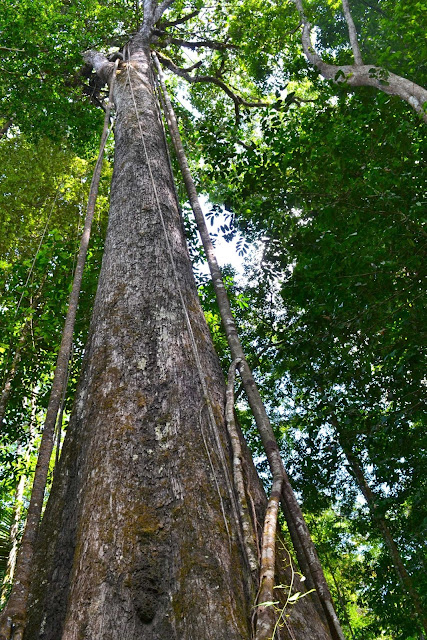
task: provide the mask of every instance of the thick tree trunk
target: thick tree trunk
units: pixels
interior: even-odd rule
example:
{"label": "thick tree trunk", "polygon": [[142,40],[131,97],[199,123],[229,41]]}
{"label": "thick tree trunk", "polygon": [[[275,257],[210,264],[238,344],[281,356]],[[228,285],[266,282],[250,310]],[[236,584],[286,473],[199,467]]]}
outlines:
{"label": "thick tree trunk", "polygon": [[[261,584],[259,602],[272,600],[271,588],[274,583],[274,542],[276,525],[274,519],[278,514],[275,492],[280,496],[289,527],[298,537],[298,546],[304,548],[304,557],[309,568],[309,574],[317,591],[317,598],[321,603],[334,640],[345,640],[341,628],[314,544],[284,467],[277,442],[267,413],[241,344],[212,243],[198,198],[194,182],[192,178],[180,136],[176,118],[162,77],[162,73],[156,55],[154,56],[165,104],[169,128],[193,212],[205,251],[220,312],[230,351],[234,360],[238,362],[243,384],[264,448],[273,480],[273,487],[263,539],[268,541],[269,550],[262,549],[261,582],[266,582],[266,591]],[[271,608],[260,607],[258,621],[265,616],[272,622]],[[257,635],[258,640],[271,634],[268,625],[263,625],[263,635]]]}
{"label": "thick tree trunk", "polygon": [[[117,109],[115,165],[111,195],[110,218],[104,257],[81,380],[70,425],[39,536],[25,640],[110,640],[167,640],[249,639],[254,592],[247,586],[251,583],[250,568],[241,542],[235,492],[231,492],[232,456],[224,421],[224,381],[200,307],[177,206],[151,80],[148,48],[134,53],[130,64],[122,64],[114,92]],[[295,638],[322,640],[330,639],[308,602],[307,627],[297,613]],[[204,377],[202,384],[181,300],[188,311]],[[159,202],[175,266],[171,258],[157,204]],[[132,93],[138,110],[143,136],[134,108]]]}
{"label": "thick tree trunk", "polygon": [[162,212],[178,275],[176,283],[148,169],[125,64],[117,80],[115,99],[117,107],[115,168],[112,187],[109,229],[80,390],[40,536],[38,553],[37,582],[33,592],[27,638],[65,638],[248,638],[251,597],[246,591],[245,560],[233,534],[235,516],[195,362],[179,294],[180,287],[190,316],[222,444],[226,448],[223,414],[223,382],[200,308],[176,203],[152,89],[148,49],[135,56],[129,72]]}

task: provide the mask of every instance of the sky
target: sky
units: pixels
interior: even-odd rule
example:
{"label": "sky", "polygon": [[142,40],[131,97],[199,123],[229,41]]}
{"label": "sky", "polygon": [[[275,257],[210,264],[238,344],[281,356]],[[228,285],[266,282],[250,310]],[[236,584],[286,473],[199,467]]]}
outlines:
{"label": "sky", "polygon": [[[212,237],[212,234],[219,234],[216,238],[212,238],[215,245],[215,254],[218,262],[221,267],[227,264],[230,264],[237,271],[238,279],[243,277],[244,265],[244,256],[239,256],[236,246],[237,241],[242,237],[239,233],[231,242],[226,242],[223,238],[220,230],[219,229],[220,225],[224,224],[225,219],[220,216],[216,218],[213,226],[211,226],[210,220],[206,219],[206,215],[211,209],[211,204],[204,196],[199,196],[199,200],[205,217],[207,225]],[[207,273],[209,272],[207,264],[200,270]],[[252,246],[249,250],[251,251]]]}

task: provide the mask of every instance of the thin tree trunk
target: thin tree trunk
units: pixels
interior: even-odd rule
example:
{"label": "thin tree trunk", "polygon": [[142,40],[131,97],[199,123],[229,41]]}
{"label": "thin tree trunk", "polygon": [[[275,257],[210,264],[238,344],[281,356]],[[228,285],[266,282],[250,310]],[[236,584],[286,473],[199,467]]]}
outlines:
{"label": "thin tree trunk", "polygon": [[255,640],[268,640],[273,636],[276,620],[276,614],[273,604],[274,598],[275,576],[276,552],[276,537],[279,506],[283,480],[282,476],[278,476],[273,481],[271,493],[268,503],[264,521],[263,533],[261,551],[260,584],[260,588],[257,603],[257,619]]}
{"label": "thin tree trunk", "polygon": [[326,559],[326,565],[332,577],[336,590],[338,599],[341,605],[344,617],[345,617],[345,621],[349,629],[352,639],[356,640],[354,634],[349,617],[347,611],[346,601],[343,596],[338,582],[335,576],[335,573],[330,562],[328,557],[326,553],[324,555]]}
{"label": "thin tree trunk", "polygon": [[81,240],[70,298],[53,380],[34,477],[26,524],[17,561],[15,580],[9,600],[0,619],[0,640],[22,640],[26,622],[27,601],[31,580],[31,571],[36,540],[42,511],[45,489],[54,442],[55,427],[67,374],[75,320],[84,267],[90,236],[102,166],[103,154],[108,134],[109,112],[110,100],[106,113],[99,155],[95,168],[91,185],[84,228]]}
{"label": "thin tree trunk", "polygon": [[6,377],[0,397],[0,429],[2,428],[7,405],[10,397],[12,385],[14,379],[20,362],[22,357],[22,350],[25,344],[26,338],[31,326],[31,322],[28,318],[21,332],[20,338],[19,338],[11,365]]}
{"label": "thin tree trunk", "polygon": [[414,587],[412,580],[405,567],[386,520],[378,513],[377,498],[371,489],[365,477],[356,455],[352,452],[351,448],[340,435],[337,425],[337,421],[335,421],[336,432],[352,473],[366,501],[373,520],[379,529],[390,554],[395,571],[405,590],[410,598],[419,623],[427,634],[427,618],[422,606],[419,596]]}
{"label": "thin tree trunk", "polygon": [[311,597],[318,613],[326,626],[328,624],[324,609],[320,600],[311,572],[310,566],[305,552],[293,520],[290,514],[285,501],[281,502],[289,533],[296,556],[299,568],[305,578],[304,587],[307,591],[312,591]]}
{"label": "thin tree trunk", "polygon": [[[247,593],[250,572],[240,540],[227,473],[232,475],[232,455],[224,419],[225,384],[198,299],[171,176],[151,81],[149,49],[140,45],[127,63],[121,63],[115,91],[117,113],[115,158],[109,223],[104,255],[80,385],[38,540],[27,630],[24,640],[118,640],[163,640],[167,638],[183,640],[249,640],[254,593]],[[306,626],[302,619],[296,639],[328,640],[314,609],[308,609]],[[112,68],[104,57],[88,54],[100,77],[108,77]],[[265,497],[250,483],[260,513],[265,509]],[[205,374],[201,380],[198,358]],[[212,425],[208,404],[216,420]]]}
{"label": "thin tree trunk", "polygon": [[[311,596],[299,598],[297,603],[282,610],[281,621],[286,620],[286,624],[276,631],[275,640],[317,640],[318,635],[325,634],[331,639],[331,635],[322,608],[319,614]],[[256,516],[255,520],[259,523],[264,521],[267,502],[263,488],[252,460],[248,446],[241,431],[239,429],[245,472],[246,486],[256,509]],[[275,574],[282,585],[290,586],[293,580],[293,593],[297,592],[304,593],[307,586],[306,581],[302,582],[297,574],[289,566],[292,559],[285,545],[280,539],[279,533],[276,551],[276,565]],[[274,589],[275,600],[281,601],[277,608],[284,607],[287,599],[287,589]],[[262,535],[262,527],[258,526],[259,535]],[[283,573],[283,567],[287,567],[285,577]]]}
{"label": "thin tree trunk", "polygon": [[246,497],[245,484],[243,470],[243,457],[239,434],[236,424],[234,413],[234,387],[237,362],[233,362],[229,368],[226,392],[226,398],[225,417],[227,429],[229,435],[233,453],[233,468],[234,482],[238,496],[239,512],[245,549],[252,574],[256,574],[258,570],[258,561],[256,547],[256,522],[252,523],[249,509]]}
{"label": "thin tree trunk", "polygon": [[9,554],[6,570],[1,591],[0,602],[0,606],[3,607],[7,599],[10,586],[12,582],[15,570],[18,547],[18,536],[19,526],[23,505],[23,498],[27,477],[25,474],[21,474],[16,489],[14,497],[13,522],[10,532],[10,538],[11,548]]}
{"label": "thin tree trunk", "polygon": [[161,68],[156,57],[154,57],[164,97],[169,128],[184,181],[206,255],[226,336],[233,360],[239,361],[239,369],[251,409],[262,440],[273,478],[273,483],[276,488],[280,486],[281,497],[286,504],[286,511],[290,516],[303,546],[315,585],[334,638],[345,640],[333,606],[332,599],[312,540],[282,462],[278,445],[263,403],[240,342],[221,273],[216,259],[212,242],[205,221],[183,147],[176,119],[162,75]]}
{"label": "thin tree trunk", "polygon": [[[9,555],[6,571],[1,593],[0,603],[2,609],[7,601],[11,584],[13,583],[19,546],[18,541],[18,534],[23,506],[24,491],[28,478],[27,473],[22,473],[17,484],[14,501],[14,514],[13,523],[10,533],[11,549]],[[36,395],[32,389],[31,396],[31,418],[29,428],[29,439],[27,453],[25,454],[21,464],[24,470],[28,466],[31,449],[33,444],[36,431]],[[17,458],[22,457],[23,447],[20,443],[17,450]]]}
{"label": "thin tree trunk", "polygon": [[[2,427],[6,409],[10,396],[13,381],[17,372],[22,356],[22,352],[28,333],[32,327],[32,315],[25,322],[20,335],[11,365],[4,382],[0,397],[0,430]],[[37,305],[42,293],[47,274],[45,274],[42,280],[37,292],[32,301],[30,307],[32,311],[37,309]]]}

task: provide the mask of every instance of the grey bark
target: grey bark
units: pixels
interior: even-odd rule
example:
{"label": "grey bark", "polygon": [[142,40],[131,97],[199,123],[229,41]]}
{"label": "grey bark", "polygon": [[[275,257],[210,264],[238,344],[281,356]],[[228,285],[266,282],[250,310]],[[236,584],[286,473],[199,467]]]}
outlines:
{"label": "grey bark", "polygon": [[269,640],[273,636],[277,618],[275,611],[270,603],[274,601],[276,553],[276,542],[278,515],[283,477],[280,475],[274,478],[265,516],[264,523],[261,549],[260,578],[260,587],[257,602],[257,618],[255,640]]}
{"label": "grey bark", "polygon": [[[311,578],[314,583],[333,637],[340,640],[344,638],[333,604],[331,595],[314,545],[300,507],[297,501],[281,458],[279,448],[269,419],[253,376],[245,356],[237,331],[230,305],[212,243],[198,198],[180,136],[174,112],[163,80],[160,66],[156,57],[154,56],[164,97],[169,128],[184,181],[207,259],[218,304],[228,344],[234,361],[239,361],[239,368],[244,388],[265,450],[273,480],[274,492],[278,491],[284,504],[284,510],[291,520],[291,527],[296,531],[304,550],[304,554],[310,569]],[[277,496],[272,495],[273,502]]]}
{"label": "grey bark", "polygon": [[311,41],[311,32],[312,26],[305,15],[301,0],[293,0],[296,6],[303,24],[302,41],[304,52],[307,58],[319,71],[324,78],[351,88],[353,87],[368,86],[373,87],[390,95],[396,95],[405,101],[427,122],[426,104],[427,100],[427,90],[419,85],[403,77],[390,72],[386,69],[375,65],[364,64],[346,65],[334,65],[326,63],[316,52]]}
{"label": "grey bark", "polygon": [[350,43],[352,48],[354,59],[356,65],[363,65],[363,62],[359,46],[358,41],[357,31],[352,17],[348,0],[342,0],[343,11],[347,24],[349,35]]}
{"label": "grey bark", "polygon": [[0,127],[0,139],[7,133],[13,123],[12,119],[8,119],[5,123],[5,124]]}
{"label": "grey bark", "polygon": [[[180,287],[189,312],[199,352],[206,369],[209,393],[222,446],[227,450],[225,426],[223,420],[224,393],[222,377],[199,304],[173,188],[150,79],[148,49],[138,50],[132,56],[130,73],[156,186],[180,282],[175,282],[128,83],[126,65],[121,65],[114,97],[117,109],[115,162],[108,233],[81,384],[43,525],[37,559],[37,578],[32,597],[27,638],[127,638],[249,638],[250,596],[246,591],[246,564],[233,529],[232,506],[221,464],[178,293]],[[220,501],[224,504],[231,537],[229,541]],[[214,465],[214,474],[202,439],[206,438]]]}
{"label": "grey bark", "polygon": [[[227,471],[231,474],[231,452],[224,419],[224,381],[199,302],[178,209],[151,81],[149,50],[133,46],[131,60],[120,65],[114,97],[117,109],[115,158],[109,222],[104,256],[81,379],[72,416],[38,540],[26,640],[114,639],[139,640],[249,639],[254,594],[247,591],[251,573],[237,534],[233,503],[221,458],[226,452]],[[213,430],[178,290],[186,303],[216,422]],[[306,627],[296,613],[296,639],[303,640],[306,629],[317,640],[330,639],[314,611],[308,607]],[[143,147],[147,152],[177,272],[176,281]],[[249,481],[259,514],[265,509],[265,498],[255,481]],[[129,87],[129,75],[143,130],[143,142]],[[106,76],[111,68],[104,59]]]}
{"label": "grey bark", "polygon": [[249,565],[252,572],[255,577],[256,585],[258,582],[258,556],[257,551],[255,526],[252,522],[246,494],[243,467],[243,457],[241,444],[234,413],[234,389],[236,369],[238,362],[233,361],[229,368],[226,393],[225,420],[233,454],[233,468],[234,484],[236,488],[238,499],[240,520],[244,545]]}
{"label": "grey bark", "polygon": [[324,609],[322,606],[311,571],[310,565],[303,545],[299,536],[293,519],[285,501],[283,499],[281,503],[285,518],[288,530],[295,553],[299,568],[305,578],[304,585],[307,591],[312,591],[310,596],[316,608],[317,612],[326,626],[328,624]]}
{"label": "grey bark", "polygon": [[[321,638],[331,638],[331,634],[323,615],[318,613],[314,608],[311,594],[298,600],[295,606],[289,607],[284,611],[286,623],[273,640],[317,640]],[[239,427],[239,432],[244,466],[247,491],[251,501],[255,505],[258,536],[261,537],[263,530],[262,524],[264,520],[267,504],[265,493],[252,460],[250,452],[242,433]],[[276,562],[275,573],[281,584],[290,585],[291,581],[291,572],[289,567],[290,555],[279,535],[276,551]],[[304,593],[307,587],[306,582],[301,582],[297,574],[294,578],[294,592]],[[275,589],[274,593],[275,599],[280,601],[279,608],[284,606],[286,599],[286,590]],[[285,574],[284,567],[288,567]]]}

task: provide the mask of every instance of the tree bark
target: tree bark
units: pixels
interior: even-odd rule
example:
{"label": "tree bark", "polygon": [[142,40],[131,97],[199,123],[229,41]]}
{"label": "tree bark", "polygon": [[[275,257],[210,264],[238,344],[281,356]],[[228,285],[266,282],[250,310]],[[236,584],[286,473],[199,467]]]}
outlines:
{"label": "tree bark", "polygon": [[0,139],[7,133],[13,123],[12,119],[8,119],[0,128]]}
{"label": "tree bark", "polygon": [[[155,55],[154,55],[165,102],[168,124],[172,139],[191,205],[206,255],[225,333],[233,360],[239,362],[239,369],[243,384],[263,445],[273,479],[274,492],[279,492],[286,516],[290,518],[290,527],[296,532],[310,571],[311,578],[314,583],[334,640],[345,640],[334,607],[331,595],[312,539],[282,461],[279,448],[268,416],[251,370],[248,364],[240,341],[221,273],[196,191],[180,136],[176,118],[162,76],[161,68]],[[270,515],[277,512],[271,503]],[[268,571],[274,571],[274,560]]]}
{"label": "tree bark", "polygon": [[[234,513],[211,425],[178,290],[182,292],[189,313],[199,353],[208,374],[206,381],[222,444],[226,450],[226,432],[222,418],[224,400],[222,376],[213,352],[198,300],[173,188],[151,84],[148,48],[133,54],[129,72],[144,136],[142,140],[130,90],[127,65],[121,65],[114,95],[117,110],[115,163],[108,234],[81,383],[41,533],[37,565],[38,578],[32,597],[27,638],[186,638],[249,637],[250,596],[246,591],[246,565],[233,531]],[[176,283],[144,152],[145,144],[178,274]],[[215,470],[214,474],[202,439],[206,439]]]}
{"label": "tree bark", "polygon": [[[240,543],[234,501],[226,474],[232,475],[232,455],[224,420],[224,381],[199,302],[177,205],[151,79],[149,49],[139,44],[128,63],[121,63],[115,93],[117,111],[115,159],[107,239],[81,380],[63,449],[39,536],[25,640],[87,640],[95,638],[137,640],[188,640],[249,639],[254,593],[248,593],[251,571]],[[308,608],[306,630],[296,616],[296,639],[306,639],[305,630],[316,640],[330,639],[314,611]],[[204,376],[202,383],[181,300],[187,309]],[[265,498],[251,481],[258,509],[265,509]],[[110,74],[109,62],[93,59],[100,73]],[[216,423],[210,421],[204,385]]]}
{"label": "tree bark", "polygon": [[28,333],[31,327],[31,320],[28,318],[23,328],[19,339],[16,348],[11,365],[6,377],[0,396],[0,429],[2,428],[7,405],[10,397],[13,381],[17,372],[18,366],[22,357],[22,350],[25,344]]}
{"label": "tree bark", "polygon": [[234,386],[237,362],[233,361],[229,368],[226,393],[225,420],[233,454],[233,472],[234,484],[238,498],[239,512],[243,541],[249,565],[256,584],[258,586],[258,569],[259,561],[257,553],[255,523],[253,523],[251,517],[246,495],[244,474],[243,469],[243,457],[239,434],[235,418]]}
{"label": "tree bark", "polygon": [[360,50],[358,40],[357,31],[352,17],[348,0],[342,0],[343,11],[347,25],[349,34],[350,43],[352,48],[354,59],[356,65],[363,65],[363,61]]}

